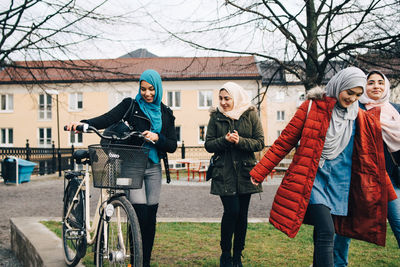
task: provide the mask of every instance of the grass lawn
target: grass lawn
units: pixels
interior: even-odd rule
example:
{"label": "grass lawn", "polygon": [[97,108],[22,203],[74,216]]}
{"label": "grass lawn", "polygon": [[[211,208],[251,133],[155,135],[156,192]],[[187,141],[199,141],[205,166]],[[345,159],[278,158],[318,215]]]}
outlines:
{"label": "grass lawn", "polygon": [[[159,266],[219,266],[220,250],[219,246],[220,224],[216,223],[158,223],[155,242],[152,257],[152,267]],[[298,266],[307,267],[312,264],[313,245],[312,240],[312,227],[304,224],[295,239],[291,239],[267,223],[249,223],[246,241],[246,247],[243,253],[243,265],[247,267],[252,266],[268,266],[275,267]],[[352,240],[349,257],[349,267],[359,266],[388,267],[400,267],[400,251],[394,236],[388,225],[387,242],[386,247],[382,247],[356,240]],[[61,223],[49,221],[43,223],[61,237]],[[86,256],[83,260],[84,266],[93,266],[93,250],[89,246]]]}

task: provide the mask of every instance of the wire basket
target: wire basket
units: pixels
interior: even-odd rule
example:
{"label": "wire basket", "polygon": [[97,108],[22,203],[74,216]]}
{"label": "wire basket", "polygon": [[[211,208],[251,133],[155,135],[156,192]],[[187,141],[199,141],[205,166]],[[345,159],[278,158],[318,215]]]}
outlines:
{"label": "wire basket", "polygon": [[121,189],[137,189],[141,188],[143,184],[143,180],[148,158],[149,150],[148,148],[128,145],[118,145],[114,144],[105,146],[99,145],[90,145],[89,148],[90,159],[92,168],[92,174],[94,187],[100,188]]}

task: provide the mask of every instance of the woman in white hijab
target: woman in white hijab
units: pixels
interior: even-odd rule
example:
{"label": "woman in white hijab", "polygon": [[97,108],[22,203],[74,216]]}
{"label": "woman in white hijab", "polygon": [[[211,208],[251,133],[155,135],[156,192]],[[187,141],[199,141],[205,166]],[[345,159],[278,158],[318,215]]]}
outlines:
{"label": "woman in white hijab", "polygon": [[[220,259],[220,266],[242,266],[241,257],[245,244],[245,240],[247,228],[247,217],[251,194],[261,192],[261,185],[256,186],[251,183],[249,171],[252,169],[256,162],[254,152],[264,149],[264,136],[261,124],[256,109],[251,103],[250,99],[246,91],[236,83],[228,82],[219,91],[219,104],[217,108],[211,111],[206,137],[205,147],[207,151],[214,154],[213,158],[215,163],[212,172],[211,194],[220,196],[224,209],[221,225],[221,239],[220,244],[222,252]],[[233,258],[231,254],[233,248]],[[232,247],[232,238],[234,239]]]}
{"label": "woman in white hijab", "polygon": [[[366,90],[359,100],[361,108],[372,111],[376,108],[380,108],[380,119],[384,144],[385,166],[397,195],[400,196],[400,176],[398,162],[394,162],[394,155],[399,155],[400,151],[400,104],[389,103],[390,93],[390,82],[382,72],[374,70],[370,72],[367,76]],[[336,267],[347,266],[348,262],[348,251],[351,239],[343,236],[335,235],[334,254],[335,256],[334,261]],[[400,249],[400,198],[388,202],[388,219]]]}

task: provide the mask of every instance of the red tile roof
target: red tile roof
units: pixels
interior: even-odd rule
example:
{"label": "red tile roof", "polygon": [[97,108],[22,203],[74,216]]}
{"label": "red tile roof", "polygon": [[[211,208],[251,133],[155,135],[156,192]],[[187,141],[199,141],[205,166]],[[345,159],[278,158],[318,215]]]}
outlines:
{"label": "red tile roof", "polygon": [[250,56],[242,57],[196,57],[192,58],[182,57],[133,58],[104,59],[96,60],[54,61],[23,61],[15,62],[15,67],[8,67],[0,72],[0,83],[36,83],[59,82],[110,81],[115,81],[138,80],[142,72],[147,69],[154,69],[158,71],[164,80],[192,80],[215,79],[261,79],[254,57]]}

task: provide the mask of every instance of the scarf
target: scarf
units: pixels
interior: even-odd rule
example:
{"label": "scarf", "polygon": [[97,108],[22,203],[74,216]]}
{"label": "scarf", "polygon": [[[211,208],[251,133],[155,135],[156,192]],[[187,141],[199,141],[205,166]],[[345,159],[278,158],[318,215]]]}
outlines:
{"label": "scarf", "polygon": [[227,117],[236,120],[238,120],[243,113],[252,106],[250,98],[246,91],[240,86],[237,84],[233,82],[227,82],[222,86],[220,90],[224,89],[225,90],[227,91],[229,95],[233,98],[233,109],[229,111],[225,112],[221,106],[220,105],[217,107],[219,111],[225,115]]}
{"label": "scarf", "polygon": [[[163,92],[162,83],[160,75],[154,70],[148,69],[141,74],[139,81],[139,86],[141,81],[145,81],[154,86],[155,94],[154,99],[152,103],[148,103],[142,98],[140,87],[138,93],[135,98],[140,108],[151,122],[151,126],[150,131],[157,133],[161,132],[162,125],[161,110],[161,103]],[[160,162],[156,147],[153,144],[147,143],[144,145],[150,149],[149,157],[155,164]]]}
{"label": "scarf", "polygon": [[[324,164],[325,160],[330,160],[336,158],[347,146],[350,140],[353,129],[354,121],[357,117],[359,108],[358,101],[355,101],[352,105],[347,108],[340,107],[338,102],[335,104],[330,122],[325,139],[325,141],[320,160],[319,165],[321,168]],[[365,92],[366,77],[364,73],[359,69],[355,67],[350,67],[340,71],[331,78],[325,88],[326,94],[327,96],[339,99],[339,95],[342,91],[357,87],[361,87]]]}
{"label": "scarf", "polygon": [[[369,98],[366,92],[361,96],[359,101],[364,104],[367,110],[377,107],[381,108],[380,120],[382,129],[382,137],[390,152],[395,152],[400,150],[400,115],[398,111],[391,105],[389,101],[390,95],[390,83],[386,76],[382,73],[378,71],[374,71],[374,73],[378,74],[383,78],[385,82],[385,86],[384,91],[380,99],[376,100]],[[372,74],[370,73],[366,76],[368,77]]]}

